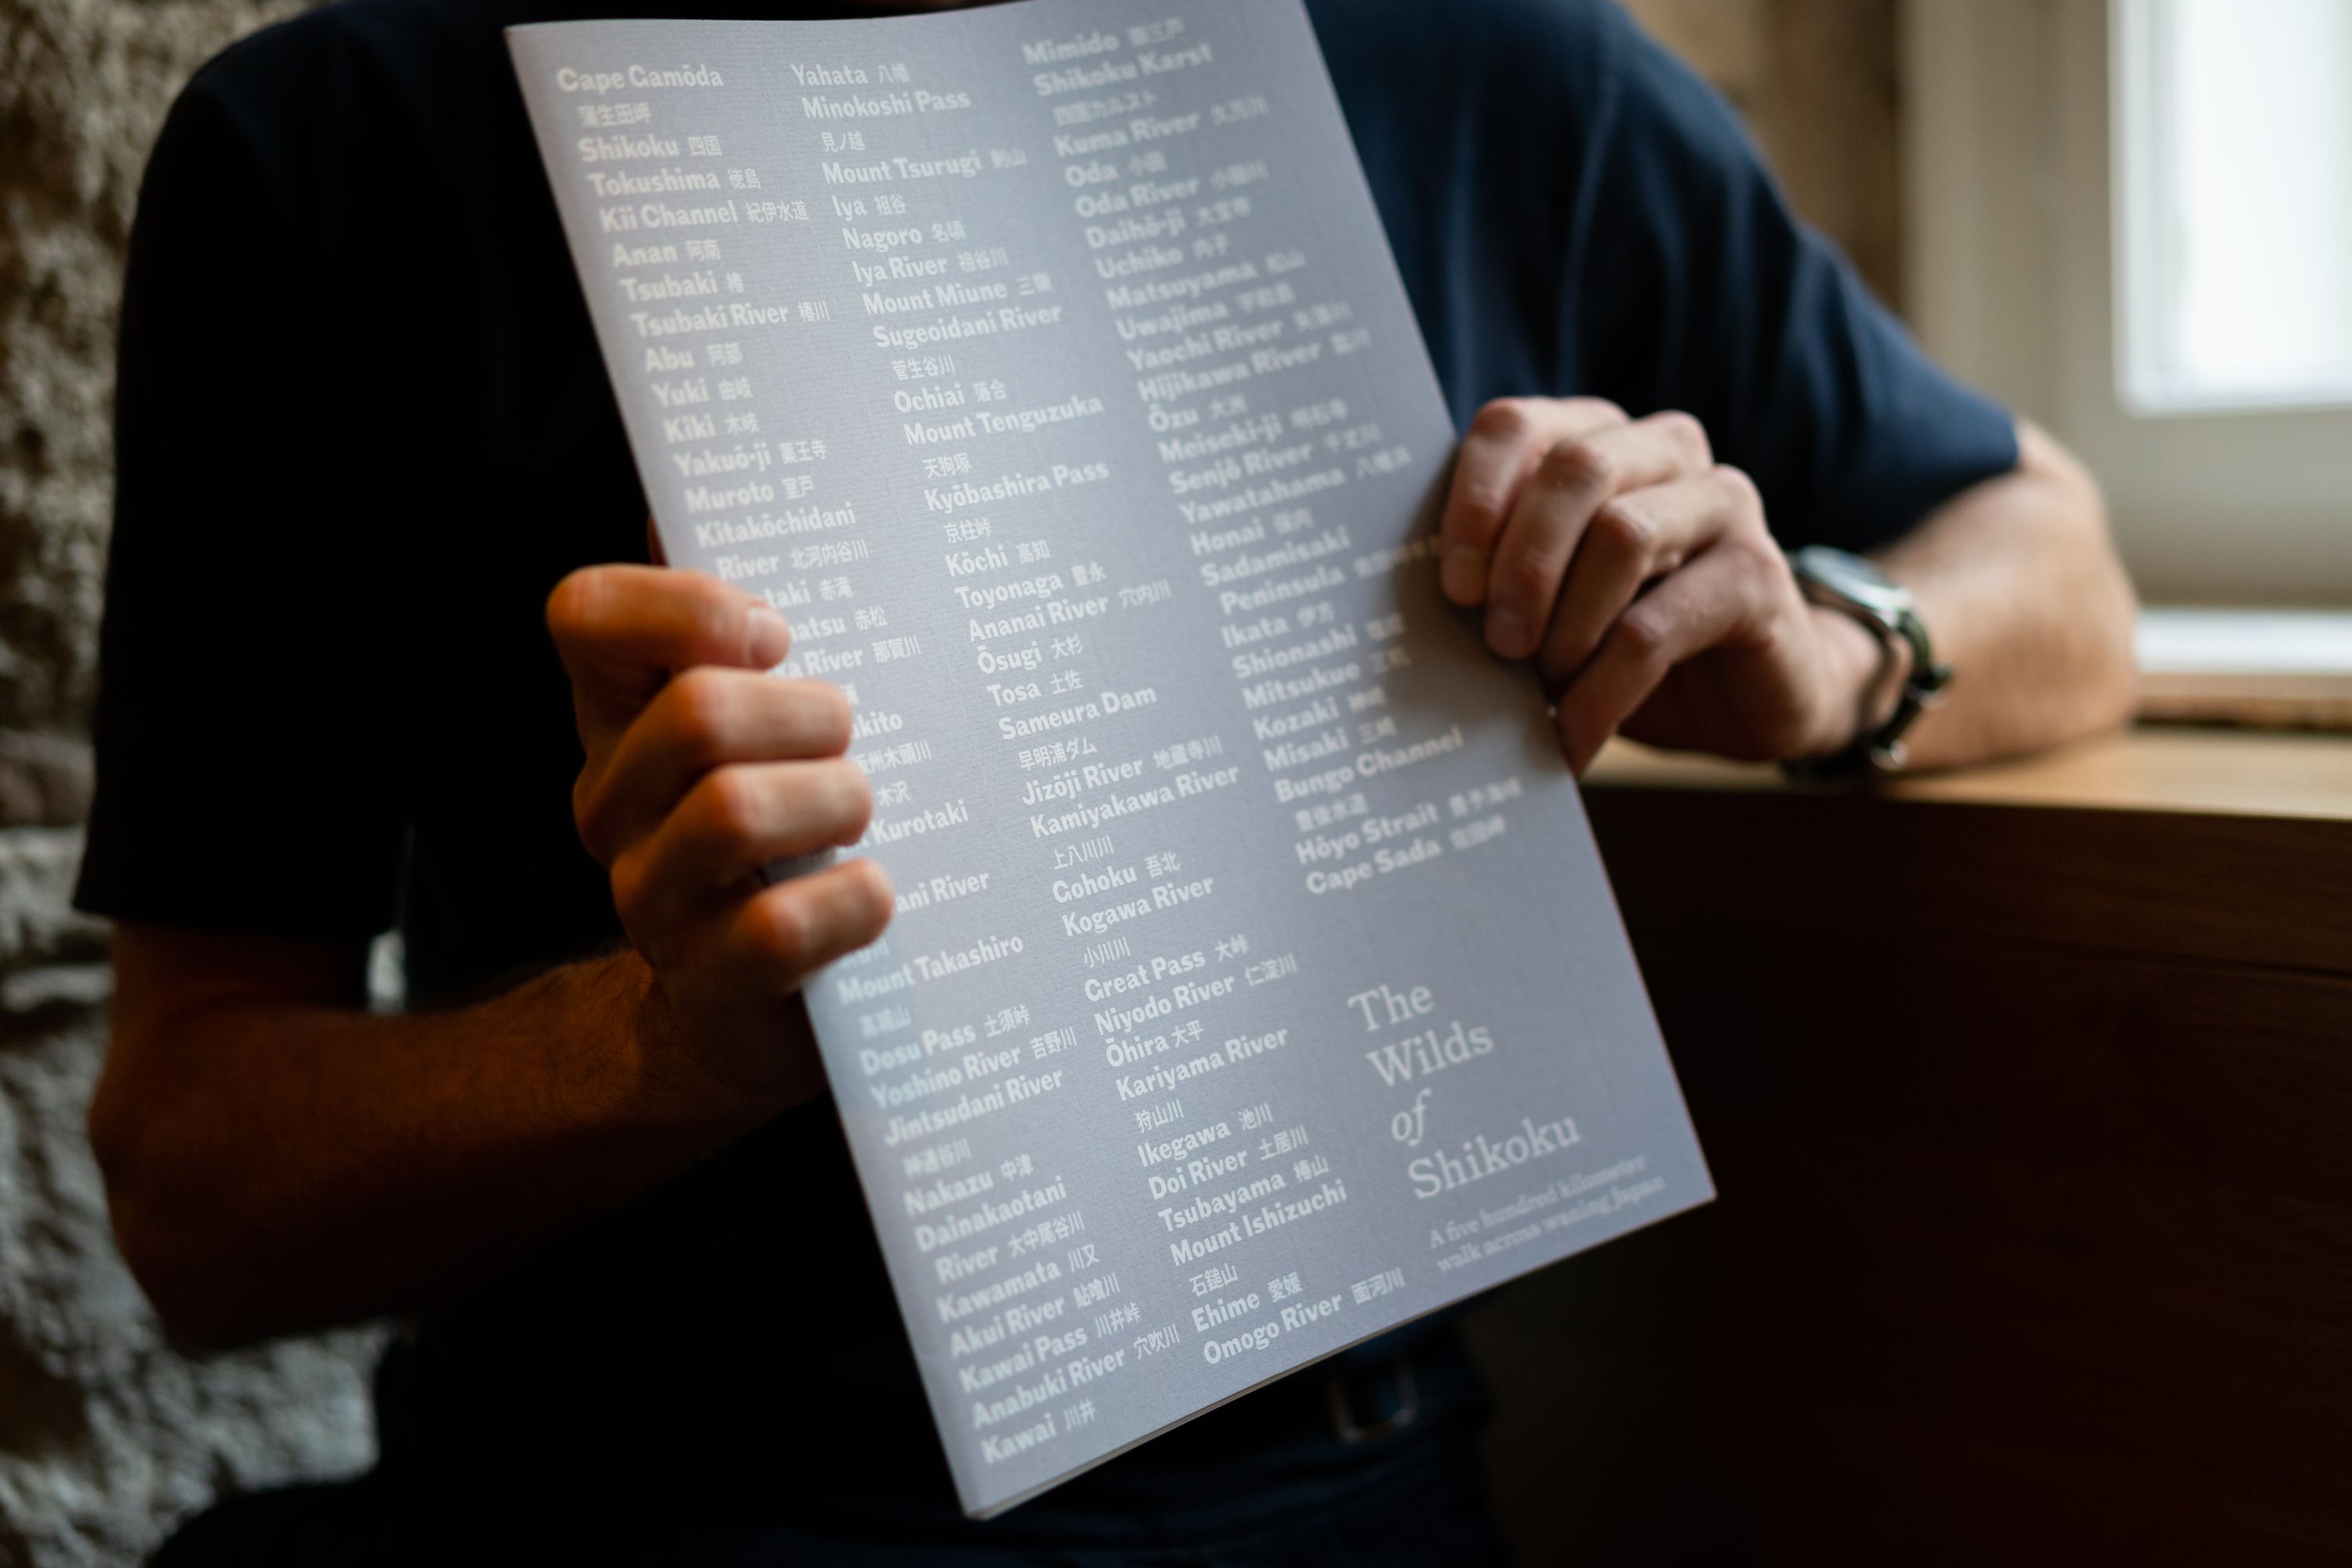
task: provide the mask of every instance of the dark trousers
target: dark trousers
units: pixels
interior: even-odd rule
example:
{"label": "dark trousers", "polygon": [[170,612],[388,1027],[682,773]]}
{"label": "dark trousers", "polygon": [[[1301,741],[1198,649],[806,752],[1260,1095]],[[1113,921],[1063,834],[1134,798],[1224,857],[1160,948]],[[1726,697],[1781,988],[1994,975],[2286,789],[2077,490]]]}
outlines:
{"label": "dark trousers", "polygon": [[[1489,1514],[1475,1440],[1486,1414],[1484,1389],[1455,1334],[1446,1330],[1398,1357],[1312,1368],[1186,1426],[989,1522],[972,1522],[938,1505],[838,1500],[779,1488],[772,1519],[739,1516],[723,1524],[623,1489],[562,1496],[537,1486],[483,1489],[463,1500],[416,1494],[378,1472],[348,1483],[297,1488],[231,1500],[191,1521],[152,1559],[155,1568],[188,1568],[551,1562],[713,1568],[814,1564],[849,1568],[1009,1568],[1034,1563],[1085,1568],[1272,1568],[1317,1563],[1340,1568],[1500,1563],[1505,1556]],[[929,1444],[929,1432],[898,1439]]]}

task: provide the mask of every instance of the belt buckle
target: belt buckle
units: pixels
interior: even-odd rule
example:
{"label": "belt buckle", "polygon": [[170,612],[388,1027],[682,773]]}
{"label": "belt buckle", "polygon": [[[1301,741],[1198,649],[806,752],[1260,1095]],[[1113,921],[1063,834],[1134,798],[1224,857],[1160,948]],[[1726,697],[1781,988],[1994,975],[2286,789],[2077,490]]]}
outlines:
{"label": "belt buckle", "polygon": [[1384,1370],[1393,1380],[1397,1404],[1392,1413],[1363,1424],[1357,1421],[1349,1377],[1338,1374],[1326,1379],[1326,1392],[1336,1436],[1344,1444],[1355,1445],[1381,1438],[1412,1425],[1420,1414],[1417,1387],[1410,1361],[1403,1354],[1392,1358]]}

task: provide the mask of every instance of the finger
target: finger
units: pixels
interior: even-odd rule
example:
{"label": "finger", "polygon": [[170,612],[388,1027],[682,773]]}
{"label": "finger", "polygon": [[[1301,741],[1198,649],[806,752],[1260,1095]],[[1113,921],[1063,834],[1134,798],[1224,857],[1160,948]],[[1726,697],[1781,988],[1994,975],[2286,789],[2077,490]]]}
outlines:
{"label": "finger", "polygon": [[1596,654],[1560,696],[1555,723],[1570,769],[1580,774],[1604,742],[1649,697],[1674,667],[1734,637],[1760,620],[1769,608],[1769,579],[1744,552],[1709,551],[1639,598],[1612,626]]}
{"label": "finger", "polygon": [[1440,529],[1442,586],[1452,602],[1469,607],[1481,603],[1486,595],[1492,553],[1514,499],[1547,449],[1557,443],[1624,423],[1627,416],[1616,405],[1601,399],[1498,398],[1486,405],[1473,419],[1459,449]]}
{"label": "finger", "polygon": [[1486,598],[1486,638],[1490,648],[1503,658],[1532,657],[1549,621],[1570,561],[1592,516],[1613,497],[1702,471],[1711,460],[1702,428],[1687,415],[1663,414],[1558,442],[1544,453],[1512,508],[1496,551]]}
{"label": "finger", "polygon": [[656,829],[701,774],[724,764],[837,756],[847,747],[852,734],[851,707],[841,689],[824,681],[779,679],[760,671],[699,667],[674,678],[657,693],[623,733],[602,767],[593,767],[575,795],[575,816],[583,841],[604,861]]}
{"label": "finger", "polygon": [[797,988],[811,972],[877,940],[886,929],[894,909],[894,895],[887,873],[873,860],[859,858],[784,883],[747,900],[730,922],[727,939],[728,958],[782,992]]}
{"label": "finger", "polygon": [[1571,556],[1538,659],[1548,682],[1564,685],[1592,655],[1603,636],[1649,581],[1678,569],[1753,513],[1760,521],[1761,505],[1750,482],[1738,469],[1718,466],[1705,472],[1619,495],[1595,511]]}
{"label": "finger", "polygon": [[617,734],[673,671],[705,664],[765,669],[781,662],[789,647],[789,632],[782,617],[752,595],[702,574],[637,565],[602,565],[575,571],[560,583],[547,602],[547,623],[573,685],[584,731],[600,727]]}
{"label": "finger", "polygon": [[711,900],[733,893],[757,869],[774,860],[857,842],[871,818],[873,794],[862,771],[845,758],[726,765],[704,774],[653,835],[617,858],[612,869],[615,899],[629,929],[656,928],[685,919]]}

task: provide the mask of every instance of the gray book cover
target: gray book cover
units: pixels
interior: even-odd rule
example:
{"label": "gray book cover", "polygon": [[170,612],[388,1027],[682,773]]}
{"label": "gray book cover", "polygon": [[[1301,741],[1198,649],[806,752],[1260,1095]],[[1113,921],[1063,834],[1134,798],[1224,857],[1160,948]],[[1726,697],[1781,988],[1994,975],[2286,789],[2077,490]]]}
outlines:
{"label": "gray book cover", "polygon": [[762,595],[795,630],[784,674],[848,688],[877,811],[865,843],[899,890],[887,938],[814,978],[806,994],[842,1120],[964,1507],[993,1513],[1269,1380],[1446,1304],[1707,1199],[1712,1190],[1580,805],[1531,683],[1494,662],[1438,593],[1429,543],[1455,437],[1306,16],[1297,0],[1030,0],[966,12],[816,23],[598,21],[515,29],[510,49],[667,559]]}

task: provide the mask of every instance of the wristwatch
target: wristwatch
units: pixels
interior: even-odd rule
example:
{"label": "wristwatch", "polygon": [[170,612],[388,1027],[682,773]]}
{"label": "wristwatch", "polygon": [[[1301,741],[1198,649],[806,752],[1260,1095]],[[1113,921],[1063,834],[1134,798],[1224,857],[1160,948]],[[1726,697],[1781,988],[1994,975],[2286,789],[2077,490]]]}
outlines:
{"label": "wristwatch", "polygon": [[[1893,772],[1905,762],[1904,735],[1924,710],[1938,701],[1953,679],[1953,669],[1936,661],[1929,637],[1911,594],[1863,557],[1826,547],[1810,546],[1792,552],[1788,558],[1802,595],[1809,603],[1838,610],[1861,622],[1878,640],[1890,665],[1907,650],[1907,668],[1898,702],[1891,716],[1874,728],[1866,728],[1843,750],[1830,756],[1790,763],[1787,771],[1801,777],[1832,777],[1863,771]],[[1872,697],[1884,687],[1875,682],[1864,698],[1864,725],[1868,726]]]}

